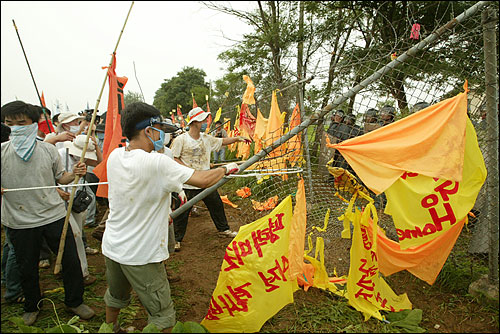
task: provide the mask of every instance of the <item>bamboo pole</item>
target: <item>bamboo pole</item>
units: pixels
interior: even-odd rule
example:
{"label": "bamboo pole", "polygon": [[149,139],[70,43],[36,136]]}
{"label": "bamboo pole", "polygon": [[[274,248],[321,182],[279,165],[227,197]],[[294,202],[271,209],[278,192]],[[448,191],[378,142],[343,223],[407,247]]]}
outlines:
{"label": "bamboo pole", "polygon": [[[87,131],[86,138],[81,157],[79,162],[84,162],[88,144],[89,139],[92,132],[91,130],[94,124],[97,114],[97,112],[102,94],[104,90],[105,85],[108,78],[108,71],[112,64],[118,46],[122,35],[129,17],[131,11],[134,4],[133,0],[127,15],[123,26],[111,57],[110,63],[103,82],[93,113],[92,118]],[[69,219],[71,212],[75,194],[76,190],[76,187],[73,187],[71,192],[70,199],[68,204],[66,216],[61,237],[57,256],[54,270],[54,274],[58,274],[61,269],[61,265],[68,225]],[[80,178],[79,176],[75,176],[74,184],[78,183]]]}

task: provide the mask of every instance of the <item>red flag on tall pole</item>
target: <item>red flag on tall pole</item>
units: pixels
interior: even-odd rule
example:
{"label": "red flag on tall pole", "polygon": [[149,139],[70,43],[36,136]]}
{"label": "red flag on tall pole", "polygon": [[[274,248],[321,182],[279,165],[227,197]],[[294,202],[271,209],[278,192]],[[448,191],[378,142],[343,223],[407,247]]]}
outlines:
{"label": "red flag on tall pole", "polygon": [[185,126],[184,119],[182,115],[181,109],[180,109],[181,107],[178,103],[177,105],[177,114],[181,124],[181,127],[184,128]]}
{"label": "red flag on tall pole", "polygon": [[41,99],[42,106],[46,108],[46,103],[44,98],[44,94],[42,90]]}
{"label": "red flag on tall pole", "polygon": [[194,95],[191,91],[193,102],[193,109],[197,107],[198,107],[198,106],[195,100]]}
{"label": "red flag on tall pole", "polygon": [[207,118],[207,127],[205,133],[208,133],[210,129],[210,126],[212,121],[212,117],[209,105],[208,99],[208,95],[206,95],[207,108],[207,112],[210,113]]}
{"label": "red flag on tall pole", "polygon": [[[39,122],[38,125],[39,130],[46,134],[53,132],[55,132],[53,126],[53,125],[48,115],[46,119],[44,116],[43,121]],[[43,91],[42,92],[41,97],[40,99],[43,107],[47,109]]]}
{"label": "red flag on tall pole", "polygon": [[[116,66],[116,54],[113,54],[112,65],[108,69],[108,75],[109,93],[107,114],[106,119],[104,143],[103,144],[103,161],[94,168],[93,173],[99,178],[100,182],[107,182],[107,171],[106,166],[109,155],[115,148],[125,146],[126,144],[126,138],[122,136],[121,119],[121,112],[124,107],[124,87],[128,80],[128,77],[117,77],[115,72]],[[108,197],[108,185],[99,185],[96,195],[100,197]]]}

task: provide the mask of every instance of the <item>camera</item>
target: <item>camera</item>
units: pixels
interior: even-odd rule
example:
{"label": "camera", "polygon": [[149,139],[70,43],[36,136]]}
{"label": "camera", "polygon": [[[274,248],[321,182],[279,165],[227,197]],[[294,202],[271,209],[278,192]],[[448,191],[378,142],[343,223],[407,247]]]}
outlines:
{"label": "camera", "polygon": [[[92,118],[93,112],[95,110],[91,109],[87,109],[79,113],[83,116],[85,116],[85,120],[88,122],[90,122]],[[100,116],[98,115],[96,115],[95,124],[99,124],[100,122]],[[97,114],[99,111],[100,110],[97,110]]]}

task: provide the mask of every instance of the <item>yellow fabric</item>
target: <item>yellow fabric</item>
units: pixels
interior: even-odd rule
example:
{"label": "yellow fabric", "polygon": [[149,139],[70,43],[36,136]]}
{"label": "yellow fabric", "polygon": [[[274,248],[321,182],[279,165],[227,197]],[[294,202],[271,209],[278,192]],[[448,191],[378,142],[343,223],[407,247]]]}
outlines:
{"label": "yellow fabric", "polygon": [[249,104],[247,105],[255,104],[254,94],[255,90],[255,87],[252,81],[247,75],[243,75],[243,79],[247,84],[247,86],[243,96],[242,103]]}
{"label": "yellow fabric", "polygon": [[296,285],[289,275],[288,250],[292,213],[292,203],[291,196],[287,196],[270,214],[240,228],[238,234],[227,247],[217,284],[212,296],[207,314],[201,323],[211,332],[238,333],[258,332],[264,323],[286,305],[293,302],[293,290]]}
{"label": "yellow fabric", "polygon": [[[344,278],[334,277],[328,277],[327,271],[324,262],[324,239],[321,237],[316,237],[315,253],[314,257],[308,255],[312,249],[312,231],[308,236],[308,250],[304,250],[304,259],[310,262],[310,264],[304,264],[302,275],[297,277],[298,285],[304,286],[306,292],[309,286],[311,286],[325,290],[329,290],[334,293],[340,296],[344,295],[343,291],[339,291],[333,282]],[[315,226],[311,227],[321,232],[325,232],[328,225],[329,209],[325,216],[323,229]]]}
{"label": "yellow fabric", "polygon": [[[412,305],[405,293],[398,296],[394,292],[379,274],[377,255],[377,244],[376,239],[370,237],[367,231],[368,225],[371,221],[373,230],[376,230],[378,217],[372,200],[366,207],[360,218],[353,221],[354,226],[352,243],[350,253],[350,267],[347,282],[347,288],[349,304],[357,310],[364,314],[365,321],[372,317],[382,320],[382,316],[379,311],[384,310],[394,312],[406,309],[411,309]],[[369,220],[372,213],[373,220]]]}
{"label": "yellow fabric", "polygon": [[254,134],[253,139],[255,143],[254,149],[254,153],[256,154],[262,149],[263,143],[263,139],[266,133],[267,123],[268,123],[268,119],[264,118],[262,114],[258,108],[257,111],[257,117],[255,130]]}
{"label": "yellow fabric", "polygon": [[213,123],[215,123],[220,120],[222,109],[221,111],[221,106],[217,111],[215,117],[213,121]]}
{"label": "yellow fabric", "polygon": [[305,194],[304,181],[301,177],[298,183],[296,197],[293,215],[291,225],[289,251],[290,272],[290,276],[293,280],[303,273],[304,269],[304,248],[307,219],[306,198]]}
{"label": "yellow fabric", "polygon": [[[392,215],[398,236],[401,249],[421,245],[445,233],[455,224],[465,218],[474,205],[477,196],[486,178],[487,173],[482,155],[478,145],[475,131],[471,121],[466,118],[465,150],[463,164],[463,174],[460,182],[448,181],[444,179],[438,179],[410,172],[405,173],[390,187],[385,191],[388,202],[384,213]],[[452,139],[459,142],[458,138]]]}
{"label": "yellow fabric", "polygon": [[[237,145],[237,152],[236,157],[245,160],[249,157],[251,148],[251,144],[248,144],[244,142],[238,142]],[[240,128],[240,135],[245,137],[248,138],[248,134],[246,130],[242,128],[241,130]]]}
{"label": "yellow fabric", "polygon": [[366,186],[378,194],[384,191],[390,186],[406,171],[411,171],[431,177],[436,177],[454,181],[461,181],[463,162],[463,155],[465,144],[465,124],[467,108],[467,81],[464,85],[465,92],[440,102],[402,119],[358,137],[352,138],[332,146],[340,152]]}
{"label": "yellow fabric", "polygon": [[[300,165],[303,159],[302,154],[301,135],[299,134],[293,137],[288,141],[287,152],[288,159],[291,166]],[[292,113],[290,124],[290,131],[301,123],[301,118],[300,111],[298,103]]]}

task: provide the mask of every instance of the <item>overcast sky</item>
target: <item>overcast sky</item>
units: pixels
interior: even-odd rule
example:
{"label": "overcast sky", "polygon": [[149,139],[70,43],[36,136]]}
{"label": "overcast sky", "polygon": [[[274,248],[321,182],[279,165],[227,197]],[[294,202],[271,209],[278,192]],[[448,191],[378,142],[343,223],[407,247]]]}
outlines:
{"label": "overcast sky", "polygon": [[[39,105],[35,88],[12,21],[16,23],[39,93],[43,91],[47,107],[55,113],[55,101],[59,100],[66,112],[66,104],[70,111],[77,112],[85,109],[88,101],[90,108],[95,107],[106,73],[101,67],[108,65],[132,1],[99,1],[91,2],[1,1],[1,106],[16,99]],[[223,74],[224,64],[217,60],[217,55],[233,43],[226,38],[239,39],[242,34],[250,31],[250,27],[234,17],[214,11],[195,1],[135,1],[117,50],[117,75],[129,77],[124,91],[141,92],[134,74],[134,61],[138,79],[147,103],[153,104],[154,94],[164,80],[173,77],[186,66],[203,69],[207,73],[206,81],[219,79]],[[98,107],[100,114],[107,109],[108,87],[107,82]],[[250,1],[229,2],[234,8],[247,9],[255,5]]]}

